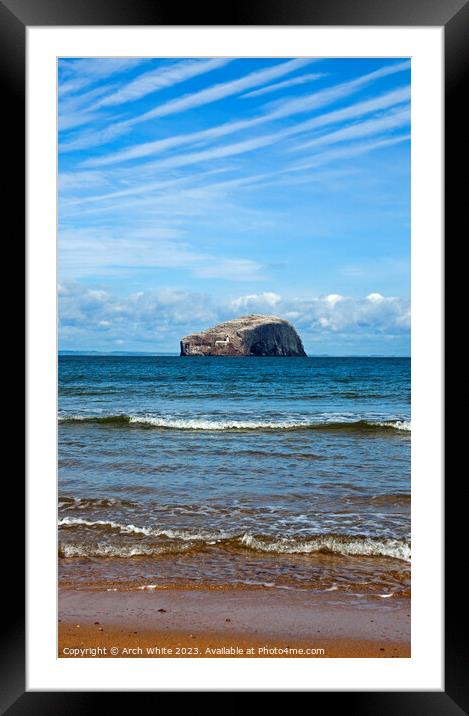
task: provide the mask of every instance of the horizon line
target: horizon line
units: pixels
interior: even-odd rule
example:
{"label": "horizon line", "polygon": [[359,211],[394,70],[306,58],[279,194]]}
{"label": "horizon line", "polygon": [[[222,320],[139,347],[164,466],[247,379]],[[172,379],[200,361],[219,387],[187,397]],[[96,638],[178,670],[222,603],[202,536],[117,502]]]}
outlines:
{"label": "horizon line", "polygon": [[[137,351],[121,351],[117,350],[113,351],[105,351],[90,349],[58,349],[58,355],[68,355],[72,354],[89,355],[98,355],[137,356],[173,356],[180,357],[180,353],[173,351]],[[411,358],[410,354],[389,354],[371,353],[363,354],[341,353],[307,353],[307,357],[333,357],[362,358],[370,357],[377,358]],[[213,357],[221,357],[219,356],[210,356]],[[243,356],[246,357],[253,357],[251,356]]]}

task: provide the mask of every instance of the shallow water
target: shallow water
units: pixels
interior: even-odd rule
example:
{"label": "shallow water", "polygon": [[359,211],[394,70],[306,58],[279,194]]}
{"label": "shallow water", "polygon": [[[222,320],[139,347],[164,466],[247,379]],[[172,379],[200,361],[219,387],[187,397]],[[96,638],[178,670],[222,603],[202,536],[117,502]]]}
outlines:
{"label": "shallow water", "polygon": [[341,591],[357,595],[408,595],[410,586],[410,359],[398,358],[185,358],[164,356],[59,356],[59,574],[62,584],[82,587],[132,589],[160,586],[214,587],[224,585]]}

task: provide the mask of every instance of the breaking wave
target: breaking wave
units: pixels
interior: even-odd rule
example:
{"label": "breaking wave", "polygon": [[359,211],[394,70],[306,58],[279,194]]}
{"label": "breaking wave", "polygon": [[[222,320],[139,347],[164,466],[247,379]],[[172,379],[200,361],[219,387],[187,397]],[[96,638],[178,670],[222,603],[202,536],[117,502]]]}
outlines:
{"label": "breaking wave", "polygon": [[410,562],[411,552],[410,545],[407,541],[390,538],[382,538],[363,536],[349,536],[329,534],[319,535],[305,539],[289,538],[270,541],[245,533],[241,539],[241,543],[259,552],[271,552],[287,554],[308,554],[316,552],[321,552],[353,556],[390,557]]}
{"label": "breaking wave", "polygon": [[121,414],[117,415],[95,416],[78,415],[70,416],[59,416],[59,423],[80,423],[99,424],[118,427],[131,426],[169,430],[218,431],[284,431],[291,430],[346,431],[368,432],[375,431],[396,431],[411,432],[411,422],[406,420],[372,421],[367,420],[349,421],[334,421],[312,422],[308,420],[286,420],[282,421],[266,420],[235,420],[223,419],[219,420],[180,418],[166,418],[148,415],[137,416],[133,415]]}
{"label": "breaking wave", "polygon": [[158,529],[147,527],[139,527],[132,524],[124,524],[109,520],[89,520],[81,518],[71,517],[66,516],[58,520],[58,526],[62,528],[70,528],[82,526],[98,529],[105,531],[116,531],[122,534],[132,534],[157,537],[166,537],[170,539],[180,539],[190,541],[204,541],[208,543],[225,538],[228,535],[203,530],[195,532],[179,529]]}
{"label": "breaking wave", "polygon": [[100,532],[104,535],[113,533],[167,539],[155,544],[122,545],[111,543],[85,544],[62,544],[59,551],[59,556],[119,556],[123,557],[160,555],[182,550],[198,550],[215,546],[227,549],[245,549],[256,552],[283,554],[302,554],[325,553],[338,554],[346,556],[389,557],[410,562],[411,554],[410,542],[406,540],[362,535],[319,534],[306,537],[291,537],[279,538],[266,535],[256,535],[246,532],[238,535],[202,530],[195,531],[175,529],[158,529],[147,527],[139,527],[132,524],[123,524],[110,520],[91,520],[69,517],[63,517],[58,523],[60,529],[87,527]]}

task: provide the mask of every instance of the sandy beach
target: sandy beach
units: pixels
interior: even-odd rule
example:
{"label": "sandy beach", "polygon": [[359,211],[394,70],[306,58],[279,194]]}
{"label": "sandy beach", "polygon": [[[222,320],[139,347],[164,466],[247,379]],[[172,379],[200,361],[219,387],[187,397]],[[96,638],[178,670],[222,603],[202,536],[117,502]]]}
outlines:
{"label": "sandy beach", "polygon": [[252,590],[219,589],[211,590],[95,591],[59,590],[58,658],[341,658],[345,657],[382,658],[410,657],[410,600],[373,600],[377,603],[358,604],[350,597],[346,598],[283,590]]}

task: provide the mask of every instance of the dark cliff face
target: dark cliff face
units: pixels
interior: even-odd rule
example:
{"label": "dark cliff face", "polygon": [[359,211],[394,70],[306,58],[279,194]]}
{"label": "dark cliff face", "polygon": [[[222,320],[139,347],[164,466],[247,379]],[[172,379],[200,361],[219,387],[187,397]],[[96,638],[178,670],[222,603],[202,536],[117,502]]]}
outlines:
{"label": "dark cliff face", "polygon": [[297,357],[306,356],[300,337],[289,322],[274,316],[263,316],[255,315],[243,317],[222,323],[198,333],[191,334],[181,340],[181,356],[254,356]]}

